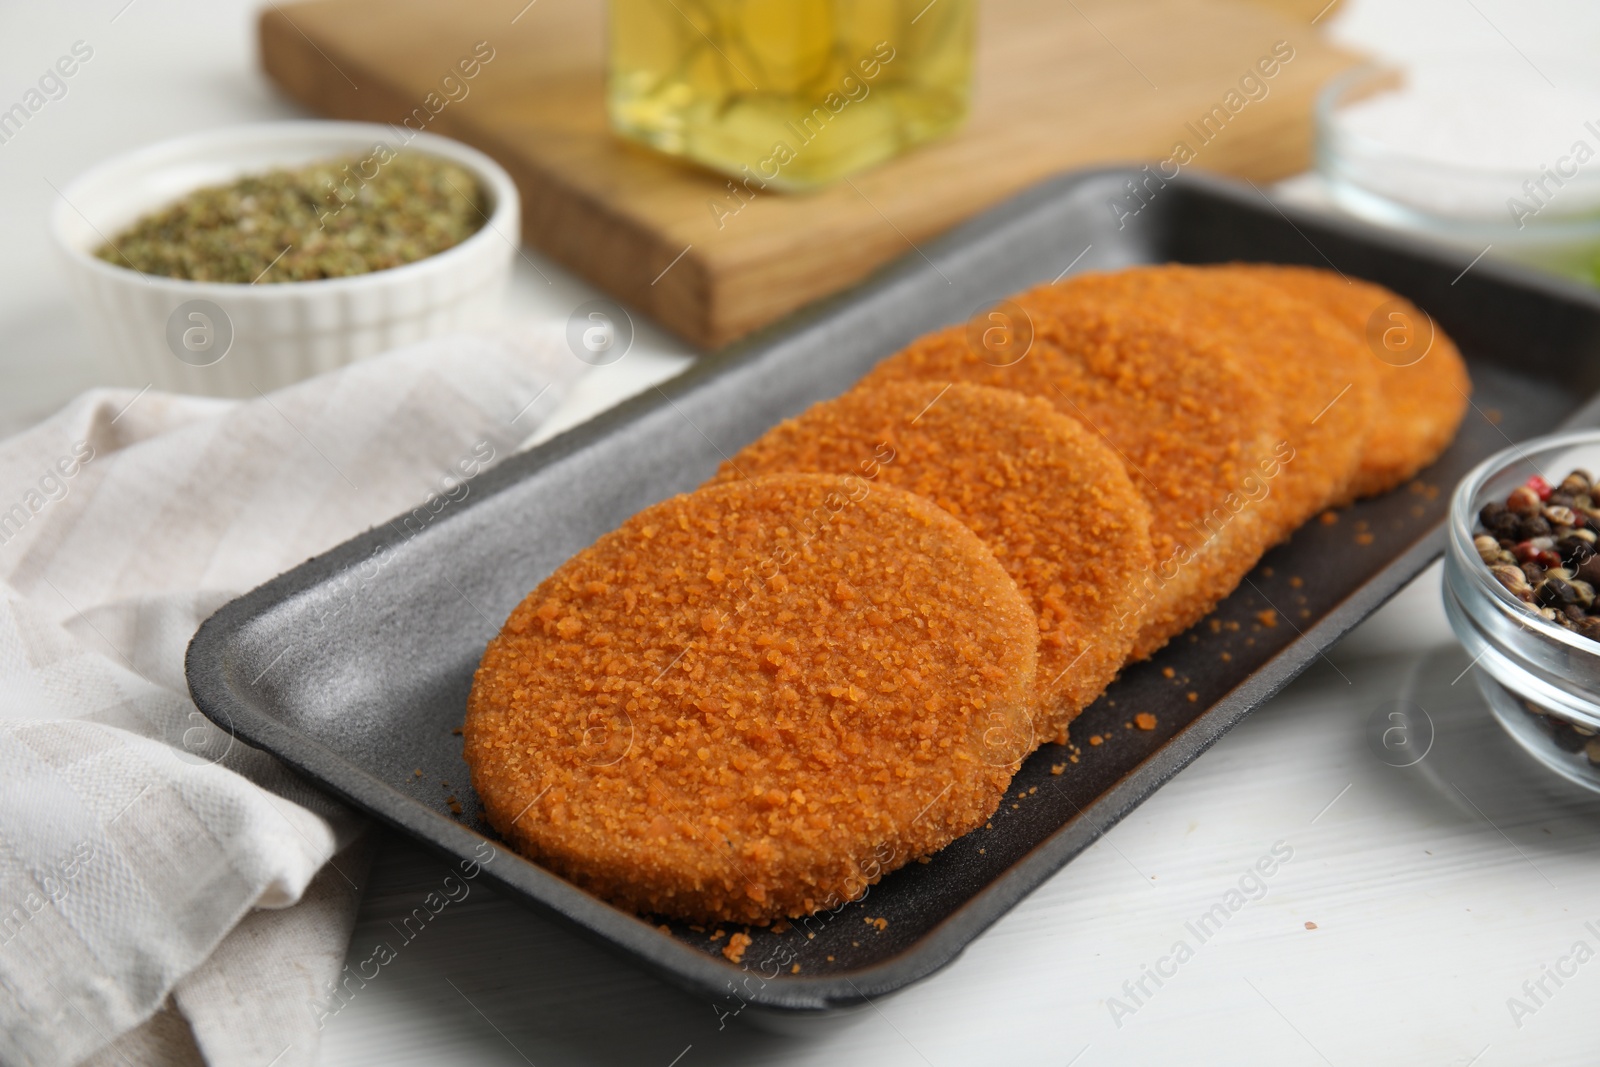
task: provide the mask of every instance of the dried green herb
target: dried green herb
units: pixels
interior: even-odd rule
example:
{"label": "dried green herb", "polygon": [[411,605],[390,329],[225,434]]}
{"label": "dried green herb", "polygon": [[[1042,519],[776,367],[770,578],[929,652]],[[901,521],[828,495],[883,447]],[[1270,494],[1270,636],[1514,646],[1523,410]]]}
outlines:
{"label": "dried green herb", "polygon": [[94,253],[102,260],[149,274],[202,281],[265,284],[352,276],[395,267],[439,253],[465,240],[484,226],[489,210],[488,198],[475,176],[463,166],[420,153],[398,153],[379,145],[372,156],[332,159],[292,170],[282,169],[195,191],[167,208],[147,215]]}

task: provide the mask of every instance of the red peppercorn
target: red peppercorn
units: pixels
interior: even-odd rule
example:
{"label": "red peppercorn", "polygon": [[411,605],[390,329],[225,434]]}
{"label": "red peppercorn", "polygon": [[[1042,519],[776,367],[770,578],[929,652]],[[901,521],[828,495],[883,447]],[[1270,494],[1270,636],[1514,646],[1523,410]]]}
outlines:
{"label": "red peppercorn", "polygon": [[1539,475],[1532,475],[1525,484],[1537,494],[1541,502],[1548,500],[1553,490],[1551,485]]}
{"label": "red peppercorn", "polygon": [[1520,562],[1533,562],[1546,569],[1562,565],[1559,553],[1547,548],[1542,548],[1529,541],[1517,542],[1512,551],[1515,557]]}

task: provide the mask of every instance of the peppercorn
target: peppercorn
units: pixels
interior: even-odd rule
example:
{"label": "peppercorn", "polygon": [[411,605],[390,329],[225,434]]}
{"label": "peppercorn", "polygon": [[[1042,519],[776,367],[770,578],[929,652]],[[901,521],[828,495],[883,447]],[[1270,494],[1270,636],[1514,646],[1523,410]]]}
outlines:
{"label": "peppercorn", "polygon": [[1535,601],[1542,606],[1557,609],[1577,603],[1578,597],[1571,585],[1558,577],[1547,577],[1535,588]]}
{"label": "peppercorn", "polygon": [[1563,479],[1559,487],[1562,491],[1573,494],[1587,493],[1592,485],[1592,479],[1587,472],[1580,470],[1575,470]]}
{"label": "peppercorn", "polygon": [[1532,540],[1520,542],[1513,548],[1513,553],[1517,560],[1524,563],[1534,563],[1545,568],[1559,566],[1561,562],[1560,556],[1554,551],[1554,541],[1547,538],[1537,538]]}
{"label": "peppercorn", "polygon": [[1566,752],[1575,753],[1583,750],[1587,742],[1586,738],[1576,732],[1568,723],[1547,716],[1547,721],[1553,726],[1551,735],[1557,746]]}
{"label": "peppercorn", "polygon": [[1580,635],[1595,641],[1600,641],[1600,619],[1592,616],[1576,621],[1574,628]]}
{"label": "peppercorn", "polygon": [[1541,513],[1544,520],[1554,527],[1572,527],[1578,525],[1580,520],[1576,514],[1570,507],[1558,505],[1548,504],[1542,509]]}
{"label": "peppercorn", "polygon": [[1489,533],[1498,538],[1515,538],[1520,521],[1519,517],[1511,512],[1500,502],[1490,502],[1481,509],[1479,515],[1480,523]]}
{"label": "peppercorn", "polygon": [[1510,564],[1495,564],[1490,569],[1492,574],[1507,590],[1520,599],[1527,600],[1532,600],[1532,587],[1522,569]]}
{"label": "peppercorn", "polygon": [[[1594,547],[1590,542],[1570,535],[1557,541],[1554,545],[1556,552],[1560,555],[1563,565],[1575,569],[1596,554]],[[1483,550],[1479,548],[1480,556]]]}
{"label": "peppercorn", "polygon": [[1532,517],[1521,519],[1517,526],[1517,536],[1519,540],[1529,540],[1539,537],[1549,537],[1553,532],[1550,522],[1540,514]]}
{"label": "peppercorn", "polygon": [[1542,502],[1536,491],[1526,486],[1519,486],[1508,495],[1505,505],[1509,511],[1523,517],[1530,517],[1538,514]]}

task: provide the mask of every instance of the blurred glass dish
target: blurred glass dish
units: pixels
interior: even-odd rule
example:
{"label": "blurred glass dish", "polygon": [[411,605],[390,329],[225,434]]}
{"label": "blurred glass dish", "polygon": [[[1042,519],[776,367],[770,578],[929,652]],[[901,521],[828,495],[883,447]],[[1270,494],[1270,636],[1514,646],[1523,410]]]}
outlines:
{"label": "blurred glass dish", "polygon": [[613,130],[628,138],[743,180],[742,196],[769,185],[791,192],[823,186],[953,130],[966,117],[971,90],[976,16],[976,0],[946,0],[939,4],[868,0],[611,0],[607,106]]}
{"label": "blurred glass dish", "polygon": [[1318,99],[1315,118],[1317,167],[1334,201],[1350,213],[1376,223],[1446,242],[1476,254],[1484,251],[1593,282],[1600,281],[1600,92],[1561,91],[1541,82],[1534,71],[1505,72],[1460,62],[1405,72],[1370,66],[1354,69],[1327,84]]}
{"label": "blurred glass dish", "polygon": [[1535,758],[1568,779],[1600,792],[1600,644],[1540,616],[1503,586],[1479,556],[1473,540],[1480,510],[1489,501],[1504,501],[1510,491],[1537,474],[1557,483],[1574,468],[1600,472],[1600,429],[1541,438],[1508,448],[1485,461],[1466,476],[1453,494],[1449,519],[1442,591],[1447,618],[1472,661],[1469,669],[1498,722]]}

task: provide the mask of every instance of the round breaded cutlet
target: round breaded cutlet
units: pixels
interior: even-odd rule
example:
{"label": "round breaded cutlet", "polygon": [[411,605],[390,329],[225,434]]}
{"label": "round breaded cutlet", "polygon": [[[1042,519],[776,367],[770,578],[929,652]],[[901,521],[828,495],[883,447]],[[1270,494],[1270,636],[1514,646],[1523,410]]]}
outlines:
{"label": "round breaded cutlet", "polygon": [[1062,297],[1139,305],[1185,332],[1203,335],[1233,353],[1240,365],[1279,402],[1283,417],[1281,433],[1293,451],[1260,507],[1278,530],[1274,541],[1285,538],[1312,516],[1346,496],[1360,465],[1364,443],[1375,417],[1377,378],[1371,355],[1337,320],[1313,305],[1237,272],[1171,264],[1133,268],[1109,274],[1083,274],[1052,286],[1042,287],[1016,299],[1022,304]]}
{"label": "round breaded cutlet", "polygon": [[650,506],[563,564],[515,609],[482,658],[467,705],[464,754],[490,824],[520,852],[600,896],[637,911],[697,920],[760,923],[852,900],[883,873],[940,848],[983,823],[995,809],[1031,735],[1031,706],[1038,636],[1032,612],[1008,575],[974,533],[929,501],[892,487],[835,475],[783,474],[703,488]]}
{"label": "round breaded cutlet", "polygon": [[1149,508],[1131,483],[1119,457],[1095,434],[1042,399],[983,386],[909,381],[872,384],[820,403],[772,429],[720,467],[717,482],[783,471],[850,473],[920,494],[961,520],[987,544],[1029,600],[1038,618],[1039,645],[1035,712],[1037,742],[1066,741],[1068,723],[1104,690],[1130,653],[1143,603],[1137,585],[1153,566]]}
{"label": "round breaded cutlet", "polygon": [[1317,268],[1263,264],[1231,264],[1217,270],[1241,273],[1326,310],[1365,344],[1377,377],[1376,416],[1363,445],[1360,464],[1347,495],[1351,499],[1379,494],[1395,488],[1432,463],[1451,443],[1467,410],[1472,384],[1457,346],[1430,317],[1405,298],[1380,285]]}
{"label": "round breaded cutlet", "polygon": [[1060,298],[1028,312],[1028,341],[997,354],[972,341],[967,326],[956,326],[925,336],[879,364],[858,388],[868,388],[894,380],[962,381],[1013,390],[1044,399],[1100,436],[1118,455],[1150,509],[1154,566],[1136,586],[1145,603],[1131,657],[1144,658],[1202,617],[1232,590],[1276,535],[1253,502],[1264,496],[1280,469],[1277,403],[1222,345],[1177,330],[1170,322],[1135,305]]}

